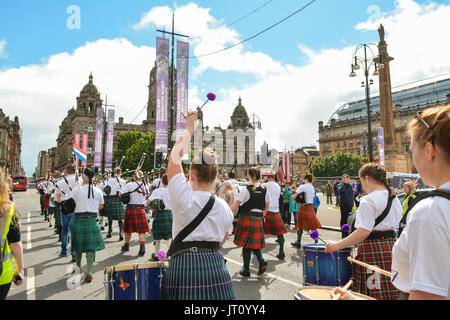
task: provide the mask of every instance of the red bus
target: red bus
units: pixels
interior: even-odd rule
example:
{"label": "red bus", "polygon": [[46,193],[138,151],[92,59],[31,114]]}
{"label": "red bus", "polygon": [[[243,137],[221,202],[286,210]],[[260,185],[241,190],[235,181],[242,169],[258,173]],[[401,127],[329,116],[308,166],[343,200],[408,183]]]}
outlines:
{"label": "red bus", "polygon": [[26,176],[14,176],[13,178],[12,176],[13,191],[26,191],[27,189],[27,185],[28,181]]}

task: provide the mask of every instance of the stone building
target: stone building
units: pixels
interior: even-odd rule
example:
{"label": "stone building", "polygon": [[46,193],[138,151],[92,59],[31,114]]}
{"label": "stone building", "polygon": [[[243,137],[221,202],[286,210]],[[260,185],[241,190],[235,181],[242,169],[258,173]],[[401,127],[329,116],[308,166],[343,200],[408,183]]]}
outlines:
{"label": "stone building", "polygon": [[304,176],[308,173],[310,173],[310,169],[309,167],[312,161],[313,161],[320,156],[320,152],[316,146],[304,146],[306,147],[297,148],[294,153],[290,153],[290,157],[291,165],[290,163],[291,171],[292,181],[296,183],[304,181]]}
{"label": "stone building", "polygon": [[21,166],[21,152],[22,130],[20,127],[19,120],[17,116],[12,120],[4,114],[2,109],[0,109],[0,166],[6,174],[14,176],[15,175],[20,175],[24,174],[23,169]]}

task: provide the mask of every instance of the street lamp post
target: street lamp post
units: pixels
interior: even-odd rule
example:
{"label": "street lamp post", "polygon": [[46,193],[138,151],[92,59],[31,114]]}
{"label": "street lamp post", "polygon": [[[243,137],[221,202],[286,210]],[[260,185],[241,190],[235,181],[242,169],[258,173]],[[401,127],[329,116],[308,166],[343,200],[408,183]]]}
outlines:
{"label": "street lamp post", "polygon": [[[367,143],[368,147],[369,161],[373,163],[373,144],[371,120],[370,99],[370,87],[373,83],[373,79],[369,81],[369,70],[373,65],[375,69],[373,75],[376,76],[380,75],[378,69],[384,68],[384,64],[378,64],[376,61],[379,56],[374,54],[370,46],[375,46],[377,49],[377,45],[373,43],[364,44],[358,45],[353,55],[352,60],[350,77],[356,77],[356,73],[355,71],[360,69],[360,64],[364,67],[365,82],[366,83],[362,82],[362,87],[365,87],[366,103],[368,122],[368,139]],[[364,57],[359,57],[357,54],[362,48],[364,52]],[[372,57],[368,58],[367,54],[367,50],[371,51]],[[381,62],[381,59],[377,60]]]}

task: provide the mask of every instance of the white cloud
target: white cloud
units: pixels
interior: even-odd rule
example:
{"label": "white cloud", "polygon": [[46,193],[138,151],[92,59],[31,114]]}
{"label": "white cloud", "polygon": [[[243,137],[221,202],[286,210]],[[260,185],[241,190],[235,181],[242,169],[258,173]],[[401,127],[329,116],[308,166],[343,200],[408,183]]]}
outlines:
{"label": "white cloud", "polygon": [[5,48],[7,43],[7,41],[5,40],[0,40],[0,58],[5,58],[7,56]]}

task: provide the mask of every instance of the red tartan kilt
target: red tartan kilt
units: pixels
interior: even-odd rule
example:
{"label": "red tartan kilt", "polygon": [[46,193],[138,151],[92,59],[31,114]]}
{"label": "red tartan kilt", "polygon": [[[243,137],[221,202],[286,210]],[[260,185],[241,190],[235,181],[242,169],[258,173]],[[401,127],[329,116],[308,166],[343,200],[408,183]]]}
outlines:
{"label": "red tartan kilt", "polygon": [[247,214],[240,214],[239,219],[236,226],[234,242],[237,246],[249,249],[260,249],[265,248],[265,243],[264,226],[263,219],[259,217],[251,216]]}
{"label": "red tartan kilt", "polygon": [[123,228],[123,233],[143,233],[150,232],[150,228],[148,224],[146,215],[144,207],[140,208],[131,208],[127,207],[125,213],[124,223]]}
{"label": "red tartan kilt", "polygon": [[47,194],[45,194],[42,198],[41,209],[44,210],[48,210],[49,208],[49,204],[50,198],[51,196]]}
{"label": "red tartan kilt", "polygon": [[270,234],[279,236],[284,234],[288,231],[285,225],[282,220],[279,212],[268,212],[265,217],[265,234]]}
{"label": "red tartan kilt", "polygon": [[[357,264],[352,264],[353,290],[374,298],[378,300],[397,300],[400,292],[391,284],[391,279],[383,275],[367,269]],[[358,254],[356,255],[355,259],[371,265],[376,266],[387,271],[391,271],[392,257],[392,249],[395,242],[395,238],[385,238],[381,239],[377,239],[365,240],[361,243],[357,245]]]}
{"label": "red tartan kilt", "polygon": [[301,204],[298,213],[297,226],[299,229],[306,230],[315,230],[322,227],[320,222],[317,218],[313,208],[313,204],[307,203],[309,204]]}

